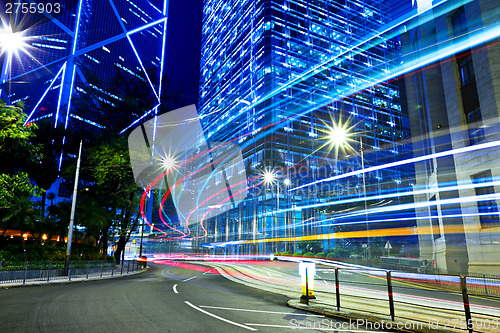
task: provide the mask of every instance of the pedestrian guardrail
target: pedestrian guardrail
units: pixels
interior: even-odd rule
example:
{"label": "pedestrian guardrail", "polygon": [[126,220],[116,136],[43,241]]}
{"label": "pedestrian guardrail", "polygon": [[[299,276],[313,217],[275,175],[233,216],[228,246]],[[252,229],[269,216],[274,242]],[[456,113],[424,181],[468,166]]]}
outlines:
{"label": "pedestrian guardrail", "polygon": [[104,261],[70,261],[67,266],[64,262],[36,262],[32,261],[20,262],[0,262],[0,284],[14,283],[43,282],[72,280],[73,279],[92,279],[127,274],[145,268],[145,262],[134,260],[126,260],[118,264],[114,262]]}
{"label": "pedestrian guardrail", "polygon": [[315,277],[317,301],[334,300],[332,306],[338,311],[346,310],[357,311],[363,310],[377,316],[387,317],[393,321],[400,321],[417,323],[421,322],[423,327],[446,328],[456,331],[481,332],[498,332],[500,328],[500,279],[496,278],[425,274],[400,272],[373,268],[349,268],[321,266],[320,271],[324,277]]}

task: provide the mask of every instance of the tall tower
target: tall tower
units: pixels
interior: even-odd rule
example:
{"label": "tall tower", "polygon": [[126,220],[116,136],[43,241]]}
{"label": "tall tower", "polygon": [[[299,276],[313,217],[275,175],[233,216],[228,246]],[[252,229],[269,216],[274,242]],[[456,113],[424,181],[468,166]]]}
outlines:
{"label": "tall tower", "polygon": [[[99,110],[101,105],[115,106],[116,102],[124,97],[110,91],[111,80],[119,74],[127,84],[143,83],[151,89],[145,98],[153,101],[153,108],[147,112],[155,112],[162,89],[162,78],[166,32],[168,0],[141,1],[117,0],[102,1],[90,0],[72,0],[57,2],[35,1],[34,11],[24,14],[20,11],[16,14],[16,6],[8,8],[7,4],[0,4],[4,29],[8,28],[15,32],[21,33],[26,44],[26,52],[18,52],[18,56],[10,57],[4,52],[0,61],[3,65],[0,93],[1,98],[12,104],[22,101],[28,114],[27,122],[35,122],[43,118],[52,118],[55,127],[90,127],[97,131],[104,127]],[[92,96],[85,107],[75,107],[75,100],[81,100],[83,96]]]}
{"label": "tall tower", "polygon": [[[297,239],[305,235],[317,235],[324,248],[349,245],[350,240],[335,241],[318,236],[342,230],[331,223],[332,217],[347,207],[328,206],[340,198],[361,198],[375,191],[397,191],[408,186],[408,170],[404,168],[387,169],[368,175],[347,177],[339,181],[320,182],[325,178],[343,174],[379,163],[387,163],[402,158],[408,150],[401,142],[410,135],[408,119],[401,111],[398,87],[391,83],[374,82],[372,78],[386,71],[397,57],[398,42],[377,32],[389,19],[387,1],[376,0],[270,0],[229,2],[220,0],[206,0],[204,6],[200,93],[199,106],[205,131],[210,141],[232,141],[241,145],[249,179],[250,193],[246,201],[231,211],[208,222],[209,235],[204,241],[225,246],[230,241],[246,241],[236,251],[268,253],[282,250],[297,251]],[[359,203],[349,208],[363,210],[370,206],[370,200]],[[265,183],[259,174],[272,172],[273,179]],[[337,142],[339,134],[346,139]],[[367,224],[357,228],[369,228]],[[357,227],[345,227],[351,231]]]}

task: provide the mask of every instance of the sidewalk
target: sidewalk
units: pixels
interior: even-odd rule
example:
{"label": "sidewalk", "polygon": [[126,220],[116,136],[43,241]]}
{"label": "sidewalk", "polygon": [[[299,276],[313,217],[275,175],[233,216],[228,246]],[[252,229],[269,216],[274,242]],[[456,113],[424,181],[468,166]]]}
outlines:
{"label": "sidewalk", "polygon": [[[264,266],[227,263],[205,263],[216,268],[220,274],[232,281],[263,290],[291,297],[288,306],[322,314],[341,319],[354,321],[359,320],[370,324],[366,327],[389,331],[412,332],[467,332],[463,304],[436,299],[394,293],[394,299],[400,301],[396,304],[395,313],[395,321],[391,320],[388,302],[387,293],[381,293],[378,297],[367,300],[366,293],[370,292],[376,295],[377,291],[366,289],[365,297],[361,297],[364,286],[350,287],[340,284],[341,291],[340,295],[341,307],[339,312],[336,306],[335,286],[323,284],[316,282],[315,293],[317,299],[311,300],[308,305],[299,302],[301,291],[301,282],[299,277],[290,275]],[[475,332],[493,333],[500,330],[498,315],[500,309],[487,306],[470,305],[473,311],[472,318],[472,324]],[[444,304],[453,308],[444,309]]]}
{"label": "sidewalk", "polygon": [[8,288],[28,286],[35,286],[51,284],[57,284],[79,282],[92,281],[99,280],[112,279],[136,275],[149,271],[151,267],[147,266],[140,270],[132,271],[128,273],[124,272],[120,274],[121,273],[119,269],[116,270],[116,274],[111,275],[107,272],[105,272],[109,274],[94,273],[90,273],[87,278],[87,274],[83,274],[75,275],[70,278],[67,276],[58,276],[51,278],[48,282],[45,278],[43,279],[37,278],[31,279],[27,279],[24,284],[23,281],[17,282],[8,281],[6,282],[0,282],[0,288]]}

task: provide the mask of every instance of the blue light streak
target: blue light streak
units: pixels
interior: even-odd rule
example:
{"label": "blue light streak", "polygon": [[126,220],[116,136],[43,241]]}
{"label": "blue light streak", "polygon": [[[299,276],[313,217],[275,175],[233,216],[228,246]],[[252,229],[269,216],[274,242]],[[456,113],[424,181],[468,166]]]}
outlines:
{"label": "blue light streak", "polygon": [[57,126],[57,125],[59,114],[61,104],[61,100],[63,91],[64,83],[64,79],[66,71],[67,63],[65,63],[64,68],[62,73],[61,84],[59,88],[59,92],[58,101],[57,105],[55,118],[54,127],[55,129]]}
{"label": "blue light streak", "polygon": [[146,29],[152,26],[157,25],[167,20],[167,17],[164,17],[164,18],[154,21],[138,28],[131,30],[126,33],[127,36],[129,36],[136,33]]}
{"label": "blue light streak", "polygon": [[74,55],[75,53],[78,36],[80,21],[82,9],[82,4],[84,0],[80,0],[79,3],[78,7],[76,24],[75,33],[72,46],[71,55]]}
{"label": "blue light streak", "polygon": [[158,103],[155,107],[145,113],[139,118],[137,119],[131,124],[126,128],[124,129],[120,132],[118,133],[120,134],[124,133],[124,132],[136,124],[150,114],[161,105],[159,104]]}
{"label": "blue light streak", "polygon": [[270,212],[273,214],[277,213],[281,213],[291,211],[296,211],[306,209],[347,204],[367,201],[388,199],[396,197],[415,196],[424,194],[437,193],[469,189],[492,186],[500,186],[500,181],[493,182],[488,182],[476,184],[469,184],[450,186],[433,188],[429,189],[419,190],[413,191],[392,193],[372,196],[367,196],[366,199],[364,197],[351,199],[341,200],[302,206],[296,206],[292,208],[277,210]]}
{"label": "blue light streak", "polygon": [[161,97],[162,87],[163,76],[164,66],[165,52],[166,40],[167,20],[164,22],[163,31],[162,50],[162,57],[160,67],[160,73],[159,82],[158,95],[160,95]]}
{"label": "blue light streak", "polygon": [[51,83],[37,103],[30,114],[28,116],[25,121],[23,125],[25,126],[29,121],[33,114],[45,97],[48,92],[51,88],[54,83],[58,78],[59,76],[66,66],[66,64],[65,62],[58,72]]}
{"label": "blue light streak", "polygon": [[130,37],[129,38],[129,34],[127,34],[127,38],[131,46],[143,71],[143,72],[147,79],[152,89],[152,90],[156,97],[158,101],[159,102],[160,102],[160,98],[153,85],[147,73],[140,57]]}
{"label": "blue light streak", "polygon": [[68,121],[70,113],[71,102],[74,84],[75,74],[75,66],[73,63],[72,68],[72,77],[71,84],[70,88],[68,101],[67,112],[65,122],[65,129],[66,129],[68,125]]}
{"label": "blue light streak", "polygon": [[[358,175],[369,172],[410,164],[428,160],[430,159],[437,158],[484,149],[492,148],[500,146],[500,140],[489,142],[450,150],[432,154],[413,158],[380,165],[375,166],[366,168],[327,178],[322,179],[309,183],[287,190],[290,192],[319,183],[328,182]],[[500,33],[500,27],[499,30]]]}

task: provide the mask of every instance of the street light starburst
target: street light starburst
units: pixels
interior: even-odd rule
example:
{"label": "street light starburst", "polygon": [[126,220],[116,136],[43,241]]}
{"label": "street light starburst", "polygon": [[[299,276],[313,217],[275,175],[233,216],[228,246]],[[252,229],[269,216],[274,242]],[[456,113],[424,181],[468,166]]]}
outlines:
{"label": "street light starburst", "polygon": [[265,184],[270,184],[274,182],[276,178],[276,174],[274,172],[267,170],[262,174],[263,179]]}
{"label": "street light starburst", "polygon": [[15,32],[13,31],[12,27],[4,24],[4,25],[0,31],[0,54],[6,53],[9,55],[14,55],[18,56],[19,52],[28,53],[27,48],[29,47],[26,43],[27,39],[28,39],[25,35],[25,31]]}
{"label": "street light starburst", "polygon": [[166,154],[160,157],[160,162],[164,170],[164,171],[168,171],[176,169],[179,165],[179,163],[177,159],[173,154],[167,153]]}

